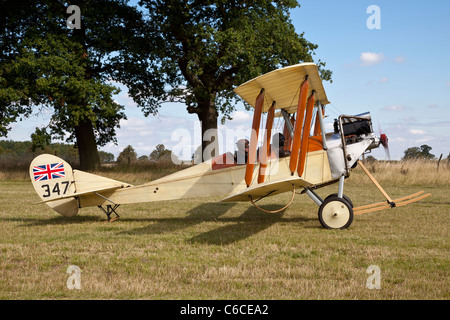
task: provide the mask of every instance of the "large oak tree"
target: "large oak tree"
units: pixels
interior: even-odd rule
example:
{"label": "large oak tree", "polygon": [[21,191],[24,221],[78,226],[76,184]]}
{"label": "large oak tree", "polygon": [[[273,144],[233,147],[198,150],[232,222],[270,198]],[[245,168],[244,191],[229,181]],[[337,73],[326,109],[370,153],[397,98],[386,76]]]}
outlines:
{"label": "large oak tree", "polygon": [[[230,118],[238,100],[232,90],[238,85],[257,76],[280,67],[303,62],[314,62],[313,55],[317,46],[305,39],[303,34],[297,34],[290,18],[289,11],[299,5],[297,1],[289,0],[277,1],[255,0],[240,1],[234,0],[154,0],[139,2],[148,18],[145,33],[152,43],[141,51],[152,64],[139,78],[133,79],[137,85],[130,93],[142,107],[146,115],[157,112],[157,108],[165,101],[178,101],[186,103],[188,113],[196,114],[201,122],[203,135],[208,129],[216,130],[220,113],[223,121]],[[325,63],[317,60],[323,80],[330,80],[331,72],[324,69]],[[202,150],[215,141],[203,141]],[[204,160],[216,154],[206,155]]]}
{"label": "large oak tree", "polygon": [[97,147],[115,140],[115,130],[125,115],[122,111],[123,107],[114,102],[113,95],[118,93],[118,89],[110,84],[111,80],[130,78],[140,69],[133,65],[133,60],[124,65],[129,52],[140,47],[139,43],[144,40],[140,31],[142,27],[142,19],[141,12],[128,5],[127,1],[117,0],[76,1],[80,11],[80,28],[68,29],[67,21],[72,12],[67,13],[68,2],[52,0],[20,1],[2,0],[1,4],[0,23],[2,29],[0,35],[0,136],[6,136],[10,124],[23,116],[29,116],[47,111],[51,116],[47,127],[37,129],[34,137],[45,136],[59,138],[66,137],[68,141],[73,141],[78,148],[81,170],[94,170],[101,165]]}

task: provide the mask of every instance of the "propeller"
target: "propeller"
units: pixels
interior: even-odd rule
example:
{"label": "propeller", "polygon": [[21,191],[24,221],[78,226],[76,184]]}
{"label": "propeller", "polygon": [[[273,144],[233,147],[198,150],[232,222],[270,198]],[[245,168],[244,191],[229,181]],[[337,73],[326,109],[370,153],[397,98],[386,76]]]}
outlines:
{"label": "propeller", "polygon": [[387,158],[387,160],[390,160],[390,153],[388,145],[388,139],[386,134],[382,133],[382,131],[379,123],[378,122],[379,127],[380,137],[380,141],[384,148]]}

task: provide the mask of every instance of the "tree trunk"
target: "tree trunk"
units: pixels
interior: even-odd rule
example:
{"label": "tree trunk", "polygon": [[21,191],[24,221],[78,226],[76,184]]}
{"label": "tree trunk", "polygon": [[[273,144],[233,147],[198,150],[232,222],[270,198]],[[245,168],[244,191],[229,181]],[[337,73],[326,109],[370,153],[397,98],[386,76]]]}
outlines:
{"label": "tree trunk", "polygon": [[75,128],[75,134],[78,148],[80,164],[80,169],[84,171],[92,171],[96,170],[100,168],[100,159],[97,148],[94,132],[92,124],[89,120],[84,120],[78,124]]}
{"label": "tree trunk", "polygon": [[200,110],[197,114],[201,123],[202,133],[202,161],[208,160],[218,155],[219,153],[218,137],[217,126],[218,113],[215,106],[214,94],[211,99],[200,102],[198,106]]}

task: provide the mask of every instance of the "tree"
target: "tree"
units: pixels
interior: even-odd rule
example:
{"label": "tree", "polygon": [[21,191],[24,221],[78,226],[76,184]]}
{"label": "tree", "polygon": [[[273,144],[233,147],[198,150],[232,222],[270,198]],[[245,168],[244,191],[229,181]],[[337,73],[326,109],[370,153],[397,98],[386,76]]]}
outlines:
{"label": "tree", "polygon": [[62,1],[40,0],[26,2],[2,1],[2,10],[0,14],[0,24],[3,28],[0,37],[0,135],[6,136],[9,124],[17,120],[21,115],[28,116],[37,111],[37,113],[49,110],[52,114],[48,126],[35,132],[35,141],[45,141],[47,137],[64,138],[68,132],[67,142],[74,142],[78,148],[81,170],[93,170],[101,165],[96,145],[102,146],[111,141],[116,142],[115,130],[119,125],[119,121],[124,118],[123,107],[114,102],[112,96],[118,93],[118,88],[111,85],[109,81],[131,77],[139,68],[131,66],[137,61],[129,61],[126,67],[124,62],[130,51],[137,50],[142,37],[138,31],[142,26],[141,13],[135,8],[128,6],[124,0],[107,1],[103,0],[89,1],[76,1],[81,11],[81,28],[69,30],[65,24],[68,17],[66,3]]}
{"label": "tree", "polygon": [[377,159],[373,156],[369,155],[371,156],[367,156],[365,159],[365,161],[369,163],[373,163],[377,161]]}
{"label": "tree", "polygon": [[153,161],[166,160],[171,160],[172,152],[171,150],[166,149],[164,145],[163,144],[159,144],[154,148],[156,149],[152,151],[149,157],[149,159]]}
{"label": "tree", "polygon": [[[232,1],[218,0],[214,1],[180,0],[155,0],[138,2],[150,17],[145,30],[149,43],[141,52],[152,62],[141,76],[133,79],[135,86],[130,92],[135,100],[143,109],[145,116],[155,113],[162,102],[173,101],[185,102],[188,113],[196,114],[201,122],[203,136],[209,129],[216,130],[219,113],[223,114],[222,122],[230,118],[239,98],[233,92],[234,87],[254,77],[280,67],[303,62],[313,62],[312,55],[317,46],[296,33],[289,17],[289,10],[298,6],[298,2],[293,0],[279,1],[256,0],[250,1]],[[322,68],[326,65],[319,60],[318,63],[323,80],[331,80],[331,72]],[[206,157],[215,156],[218,149],[216,139],[210,141],[202,141],[202,151],[211,143],[215,144],[214,152]]]}
{"label": "tree", "polygon": [[429,152],[433,148],[427,145],[421,145],[419,149],[419,147],[411,147],[405,150],[404,153],[404,157],[401,159],[404,160],[419,159],[423,159],[430,160],[435,158],[435,156]]}
{"label": "tree", "polygon": [[70,134],[65,140],[69,142],[75,141],[78,147],[81,167],[85,170],[95,168],[100,160],[97,151],[97,144],[102,145],[114,139],[114,129],[125,116],[120,110],[124,108],[112,100],[112,95],[118,93],[117,87],[104,83],[99,78],[86,78],[87,62],[82,53],[84,49],[79,44],[63,37],[48,35],[41,39],[24,39],[20,45],[18,54],[12,62],[3,64],[3,70],[6,70],[10,89],[14,89],[21,93],[27,101],[27,112],[31,114],[33,105],[39,105],[40,110],[49,110],[52,114],[48,125],[44,129],[37,128],[32,137],[34,144],[41,147],[50,142],[52,136],[58,138],[63,139],[66,133]]}
{"label": "tree", "polygon": [[99,151],[99,154],[101,163],[110,163],[114,161],[114,154],[107,152],[103,151]]}
{"label": "tree", "polygon": [[137,154],[134,149],[131,145],[128,145],[127,147],[123,149],[123,150],[119,155],[117,159],[117,162],[121,164],[125,164],[129,165],[137,160]]}

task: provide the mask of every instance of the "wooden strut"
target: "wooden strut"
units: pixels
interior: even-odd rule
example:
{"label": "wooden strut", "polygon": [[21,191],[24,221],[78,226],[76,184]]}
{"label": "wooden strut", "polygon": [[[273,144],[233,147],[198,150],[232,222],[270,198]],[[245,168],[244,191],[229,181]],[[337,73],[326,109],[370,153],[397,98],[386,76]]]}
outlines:
{"label": "wooden strut", "polygon": [[293,183],[293,187],[292,196],[290,200],[287,205],[286,205],[282,208],[277,210],[271,211],[272,210],[267,210],[263,209],[257,205],[256,206],[256,202],[264,197],[261,198],[255,201],[253,201],[253,199],[250,195],[249,197],[252,204],[254,206],[260,210],[267,213],[277,213],[281,211],[286,209],[287,207],[291,205],[294,199],[295,193],[295,186]]}
{"label": "wooden strut", "polygon": [[359,159],[357,162],[361,167],[363,170],[375,185],[384,196],[387,199],[388,203],[391,207],[395,207],[395,203],[384,190],[381,186],[370,173],[365,167]]}
{"label": "wooden strut", "polygon": [[260,164],[258,178],[258,183],[262,183],[265,181],[267,162],[270,157],[271,153],[271,133],[273,124],[274,114],[276,102],[274,101],[269,109],[267,118],[265,135],[263,147],[260,153]]}
{"label": "wooden strut", "polygon": [[377,211],[395,207],[400,207],[423,199],[431,195],[431,193],[425,194],[423,195],[424,191],[420,191],[414,194],[396,199],[392,200],[389,196],[365,167],[359,159],[358,163],[375,185],[385,197],[387,199],[387,203],[385,202],[381,202],[373,204],[365,205],[354,208],[353,211],[354,214],[359,214]]}
{"label": "wooden strut", "polygon": [[257,152],[258,137],[261,118],[262,108],[264,100],[264,88],[262,88],[256,99],[255,108],[253,117],[252,130],[250,140],[247,163],[246,165],[245,180],[247,187],[249,187],[252,181],[253,176],[253,172],[256,160]]}
{"label": "wooden strut", "polygon": [[302,133],[300,153],[297,166],[297,172],[299,176],[302,176],[304,171],[305,166],[305,162],[308,151],[309,134],[310,132],[315,98],[314,93],[315,95],[314,89],[307,101],[306,110],[305,121]]}
{"label": "wooden strut", "polygon": [[294,133],[292,144],[292,148],[290,161],[289,166],[291,174],[293,176],[297,168],[298,159],[299,155],[301,140],[303,124],[305,114],[307,98],[309,84],[308,81],[308,76],[306,76],[300,88],[300,92],[299,97],[297,108],[297,118],[295,122]]}
{"label": "wooden strut", "polygon": [[[426,194],[422,194],[425,192],[421,191],[414,194],[393,200],[396,204],[396,207],[398,207],[406,205],[423,199],[431,195],[431,193]],[[382,202],[383,203],[378,203],[370,205],[362,206],[354,208],[353,211],[354,215],[359,214],[377,211],[392,208],[389,204]]]}

